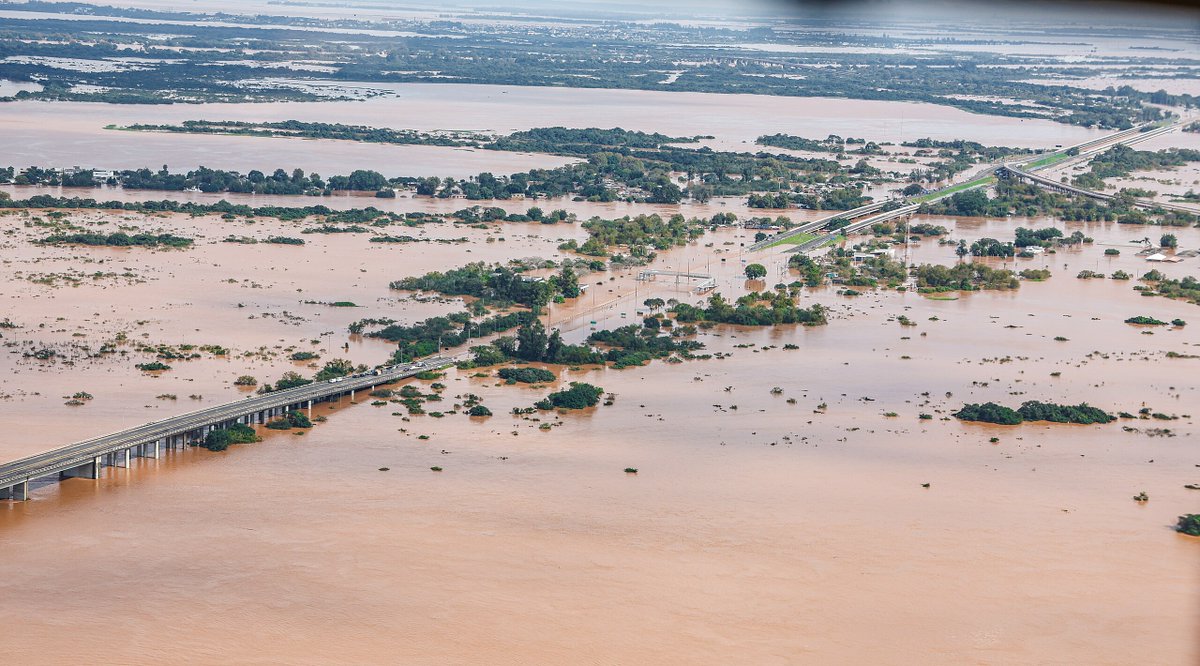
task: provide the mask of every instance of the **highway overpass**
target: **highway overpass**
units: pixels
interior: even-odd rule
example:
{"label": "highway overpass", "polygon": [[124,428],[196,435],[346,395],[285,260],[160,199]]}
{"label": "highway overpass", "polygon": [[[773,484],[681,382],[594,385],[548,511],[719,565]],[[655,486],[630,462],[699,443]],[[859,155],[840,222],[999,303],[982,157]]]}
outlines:
{"label": "highway overpass", "polygon": [[889,203],[888,199],[880,202],[875,202],[847,211],[838,212],[800,225],[757,242],[748,247],[746,251],[755,251],[763,249],[797,236],[821,229],[837,218],[851,220],[861,216],[877,212]]}
{"label": "highway overpass", "polygon": [[[914,214],[921,204],[910,200],[903,205],[884,211],[883,207],[896,202],[886,201],[831,215],[756,243],[747,249],[752,251],[769,247],[789,237],[819,229],[838,218],[853,220],[867,214],[870,216],[790,248],[786,252],[805,252],[824,246],[840,235],[850,234],[873,225]],[[1060,191],[1110,201],[1114,196],[1070,186],[1033,172],[1050,165],[1024,168],[1023,164],[1043,159],[1047,155],[1041,155],[1019,162],[989,166],[971,176],[967,183],[975,183],[969,186],[952,185],[935,194],[919,197],[922,202],[933,202],[960,192],[984,187],[992,182],[989,176],[1023,178],[1042,186]],[[1049,155],[1061,155],[1071,151],[1083,156],[1094,154],[1120,144],[1133,144],[1178,129],[1183,121],[1178,121],[1159,127],[1144,125],[1114,133],[1067,148]],[[1134,205],[1143,208],[1168,210],[1200,214],[1200,210],[1183,206],[1135,200]]]}
{"label": "highway overpass", "polygon": [[[1007,164],[997,170],[997,177],[1004,178],[1022,180],[1052,191],[1084,197],[1106,202],[1110,202],[1118,198],[1114,195],[1078,187],[1022,168],[1014,164]],[[1171,203],[1162,203],[1135,198],[1128,198],[1128,203],[1137,208],[1152,210],[1158,209],[1195,214],[1200,214],[1200,209]]]}

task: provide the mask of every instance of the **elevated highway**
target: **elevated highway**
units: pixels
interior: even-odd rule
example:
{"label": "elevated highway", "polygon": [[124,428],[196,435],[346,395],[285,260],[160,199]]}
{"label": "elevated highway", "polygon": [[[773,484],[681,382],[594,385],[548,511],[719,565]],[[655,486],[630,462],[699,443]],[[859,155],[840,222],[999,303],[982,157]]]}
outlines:
{"label": "elevated highway", "polygon": [[128,466],[131,456],[158,458],[163,450],[201,442],[211,430],[227,428],[235,424],[264,424],[291,411],[306,409],[311,414],[313,403],[333,399],[404,379],[425,371],[443,368],[454,363],[456,358],[436,356],[416,362],[274,392],[187,413],[108,434],[0,465],[0,498],[28,500],[31,481],[48,477],[70,477],[99,478],[105,466]]}
{"label": "elevated highway", "polygon": [[[1184,121],[1178,120],[1163,126],[1143,125],[1078,144],[1047,155],[1029,158],[1020,162],[990,165],[974,174],[963,184],[949,186],[938,192],[910,199],[903,205],[884,211],[885,207],[896,202],[887,201],[828,216],[756,243],[747,249],[753,251],[772,246],[789,237],[823,228],[831,221],[838,218],[852,220],[850,224],[790,248],[786,252],[806,252],[826,245],[841,235],[853,233],[876,224],[911,215],[919,209],[920,203],[936,201],[960,192],[985,187],[995,181],[992,176],[1021,178],[1047,188],[1106,201],[1115,198],[1111,195],[1074,187],[1034,172],[1052,165],[1062,165],[1072,160],[1096,154],[1119,144],[1134,144],[1178,129]],[[1146,209],[1157,209],[1200,214],[1200,210],[1180,205],[1134,200],[1133,205]],[[1072,153],[1070,160],[1059,160],[1036,166],[1026,166],[1056,156],[1064,157]]]}
{"label": "elevated highway", "polygon": [[[997,170],[998,177],[1026,181],[1048,190],[1084,197],[1106,202],[1110,202],[1118,198],[1114,195],[1078,187],[1029,170],[1025,170],[1014,164],[1008,164]],[[1196,214],[1200,214],[1200,209],[1172,203],[1163,203],[1134,198],[1128,198],[1128,203],[1137,208],[1148,210],[1163,210]]]}
{"label": "elevated highway", "polygon": [[875,213],[891,202],[885,201],[875,202],[851,210],[836,213],[808,222],[755,243],[748,247],[747,251],[757,251],[786,241],[797,236],[809,233],[823,228],[833,221],[840,218],[851,220],[860,216]]}

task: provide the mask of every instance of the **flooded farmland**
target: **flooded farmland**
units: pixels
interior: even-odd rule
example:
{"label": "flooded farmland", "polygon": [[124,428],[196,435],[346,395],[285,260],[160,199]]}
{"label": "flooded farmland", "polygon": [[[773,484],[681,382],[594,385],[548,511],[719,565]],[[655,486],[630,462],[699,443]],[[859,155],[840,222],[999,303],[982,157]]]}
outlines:
{"label": "flooded farmland", "polygon": [[[123,1],[109,8],[83,2],[0,9],[0,548],[0,652],[15,664],[997,664],[1200,665],[1200,535],[1200,267],[1199,38],[1184,19],[1142,20],[1145,10],[1101,16],[905,5],[799,15],[733,2],[408,6],[391,3]],[[152,457],[123,457],[129,446],[185,430],[195,441]],[[392,143],[477,135],[480,144],[518,132],[488,149]],[[229,423],[273,399],[293,405],[252,425]],[[125,128],[199,121],[190,132]],[[154,174],[89,174],[147,167]]]}
{"label": "flooded farmland", "polygon": [[1075,144],[1098,136],[1103,132],[1036,119],[990,117],[930,104],[811,98],[449,84],[371,84],[393,95],[352,102],[302,102],[249,104],[121,105],[77,103],[16,102],[0,106],[0,130],[13,141],[3,159],[5,165],[79,166],[110,169],[158,168],[162,163],[183,171],[203,165],[244,171],[300,168],[329,175],[370,168],[390,176],[472,176],[487,170],[498,174],[561,165],[568,161],[557,157],[422,146],[396,146],[272,138],[123,132],[105,129],[106,125],[167,124],[191,120],[281,121],[290,119],[428,131],[460,130],[505,134],[534,127],[614,127],[679,136],[711,135],[714,150],[753,150],[756,137],[781,132],[804,136],[851,135],[875,141],[966,138],[987,144],[1038,147]]}
{"label": "flooded farmland", "polygon": [[[1199,472],[1192,412],[1198,401],[1193,359],[1166,357],[1166,351],[1200,353],[1200,339],[1188,327],[1149,334],[1121,322],[1131,314],[1187,318],[1194,306],[1139,296],[1126,281],[1075,279],[1079,269],[1144,271],[1128,225],[930,218],[958,238],[1005,237],[1016,226],[1055,224],[1096,237],[1094,246],[1009,263],[1052,270],[1053,278],[1012,292],[967,294],[949,301],[893,291],[846,298],[825,287],[803,296],[832,308],[829,326],[759,331],[719,325],[698,338],[729,358],[620,370],[559,369],[560,381],[587,380],[617,395],[614,406],[552,418],[550,432],[506,413],[541,394],[452,369],[447,394],[476,393],[498,415],[482,421],[461,416],[396,418],[387,408],[345,401],[319,409],[330,419],[302,438],[285,432],[220,454],[196,449],[109,470],[102,482],[71,479],[34,488],[35,501],[4,505],[0,520],[7,541],[5,618],[27,628],[5,644],[19,656],[42,654],[64,621],[96,640],[114,631],[134,637],[109,650],[113,660],[153,660],[166,637],[203,655],[252,646],[268,661],[353,661],[386,651],[406,661],[464,663],[521,646],[510,663],[564,660],[582,643],[619,661],[739,659],[785,663],[797,654],[888,661],[884,644],[927,652],[934,663],[956,663],[962,655],[1018,661],[1053,645],[1085,660],[1139,658],[1183,664],[1199,653],[1188,632],[1200,619],[1190,591],[1199,582],[1193,543],[1168,528]],[[389,353],[383,342],[351,338],[344,352],[345,324],[362,315],[413,321],[447,309],[386,288],[390,280],[472,260],[499,261],[515,254],[554,257],[559,240],[583,236],[575,225],[504,224],[491,231],[427,224],[420,235],[472,238],[469,244],[374,247],[358,234],[311,236],[303,247],[219,243],[224,235],[288,233],[285,223],[230,224],[215,218],[156,217],[125,222],[199,237],[198,247],[182,251],[113,250],[30,246],[21,215],[5,215],[5,310],[23,328],[4,330],[5,339],[95,343],[121,329],[152,343],[221,344],[231,357],[191,360],[156,378],[134,370],[134,357],[46,364],[7,354],[0,448],[8,458],[239,395],[231,380],[245,371],[270,378],[295,365],[281,350],[300,347],[371,364]],[[1114,411],[1147,407],[1181,416],[1165,437],[1108,426],[985,426],[942,418],[965,401],[1060,400],[1068,395]],[[578,303],[551,307],[546,319],[578,341],[589,329],[626,323],[646,296],[700,300],[669,280],[636,283],[631,271],[601,277]],[[741,276],[747,231],[722,229],[661,257],[659,267],[710,271],[731,298],[751,288]],[[55,286],[29,282],[28,275],[58,272],[84,259],[91,268],[138,276]],[[911,262],[953,261],[952,248],[927,241],[909,247]],[[787,254],[752,255],[785,282]],[[96,396],[86,406],[65,406],[61,397],[79,389]],[[172,600],[199,587],[207,591],[185,611]],[[302,301],[355,301],[354,313]],[[105,600],[106,622],[93,622],[90,600]],[[1181,246],[1200,246],[1200,232],[1181,230]],[[60,644],[54,658],[79,659],[84,653]],[[54,543],[53,566],[31,568]],[[31,411],[46,419],[35,431],[24,425]],[[1143,489],[1153,498],[1143,506],[1128,499]],[[911,329],[894,322],[900,313],[919,323]],[[125,557],[137,564],[114,569],[106,563]],[[1189,260],[1163,269],[1186,275]],[[1031,610],[1025,594],[1048,600]],[[191,623],[197,608],[213,622]]]}

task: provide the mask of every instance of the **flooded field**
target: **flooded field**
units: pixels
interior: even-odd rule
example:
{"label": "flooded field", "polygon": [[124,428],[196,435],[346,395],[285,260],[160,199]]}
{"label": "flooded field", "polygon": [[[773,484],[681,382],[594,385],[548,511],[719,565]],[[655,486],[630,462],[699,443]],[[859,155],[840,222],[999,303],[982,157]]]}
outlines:
{"label": "flooded field", "polygon": [[1125,85],[1144,92],[1155,92],[1162,90],[1172,94],[1181,94],[1200,95],[1200,79],[1190,78],[1157,78],[1151,77],[1125,78],[1106,76],[1097,76],[1084,78],[1070,79],[1066,78],[1056,79],[1034,79],[1027,82],[1051,85],[1065,85],[1102,90],[1109,87],[1119,88]]}
{"label": "flooded field", "polygon": [[[814,138],[835,134],[873,140],[970,139],[989,145],[1040,147],[1081,143],[1104,132],[1042,120],[985,116],[931,104],[816,98],[447,84],[355,84],[389,91],[393,95],[355,102],[239,104],[120,105],[84,103],[18,102],[0,106],[0,131],[12,140],[3,165],[77,166],[112,169],[168,166],[177,171],[202,166],[245,171],[301,168],[328,176],[358,168],[374,169],[388,176],[452,176],[460,178],[486,171],[500,174],[566,164],[565,158],[420,146],[398,146],[273,138],[121,132],[103,129],[108,125],[175,124],[188,120],[282,121],[290,119],[421,130],[467,130],[504,134],[533,127],[615,127],[680,136],[715,136],[705,143],[718,150],[756,150],[753,141],[763,134],[785,133]],[[95,164],[79,164],[87,155]]]}
{"label": "flooded field", "polygon": [[[1137,294],[1133,281],[1076,279],[1080,269],[1200,275],[1200,259],[1150,265],[1133,242],[1160,229],[1122,225],[932,217],[956,239],[1011,238],[1015,226],[1079,229],[1095,244],[995,265],[1052,270],[1048,282],[1024,282],[1018,291],[962,294],[952,301],[881,290],[850,299],[828,288],[805,291],[804,300],[833,308],[827,327],[755,329],[717,326],[698,338],[730,358],[614,370],[556,368],[560,381],[587,380],[616,395],[615,405],[534,422],[509,415],[549,390],[507,386],[465,370],[448,373],[446,396],[477,393],[496,416],[393,417],[392,408],[345,401],[319,409],[329,420],[301,437],[286,432],[218,454],[195,449],[107,472],[102,481],[69,480],[34,487],[34,502],[0,504],[5,594],[0,619],[23,629],[0,640],[14,658],[61,663],[86,659],[100,640],[111,662],[169,662],[180,650],[206,663],[237,652],[249,663],[362,663],[382,656],[409,663],[561,663],[585,654],[602,662],[779,663],[843,661],[897,664],[915,653],[931,664],[1035,662],[1050,654],[1072,663],[1196,663],[1198,543],[1169,529],[1177,515],[1197,509],[1200,457],[1195,446],[1200,307]],[[6,353],[0,416],[0,456],[6,459],[241,395],[231,380],[246,372],[268,380],[300,365],[285,358],[290,347],[377,364],[391,347],[346,335],[345,324],[365,316],[389,316],[406,323],[461,308],[386,289],[390,280],[476,261],[554,255],[561,240],[585,237],[577,225],[503,224],[487,230],[443,224],[387,232],[470,243],[372,244],[362,234],[306,235],[303,247],[221,243],[226,235],[296,235],[301,223],[85,214],[71,221],[102,230],[119,224],[198,238],[196,248],[180,251],[39,247],[31,213],[1,216],[3,311],[18,328],[0,330],[13,353],[39,343],[96,345],[120,332],[149,344],[221,344],[230,355],[181,362],[157,379],[133,369],[143,353],[51,363]],[[743,253],[754,232],[726,228],[661,256],[655,268],[708,272],[728,298],[790,280],[785,253]],[[591,330],[631,323],[645,297],[702,299],[668,280],[636,282],[628,272],[589,274],[585,297],[550,308],[546,320],[576,342]],[[1093,426],[984,426],[947,418],[964,403],[991,400],[1014,406],[1027,399],[1085,401],[1113,412],[1148,407],[1180,418]],[[908,248],[911,262],[954,263],[953,248],[928,240]],[[1147,330],[1122,323],[1135,314],[1195,321],[1188,327]],[[748,283],[741,275],[746,260],[767,265],[766,283]],[[1179,249],[1200,247],[1200,230],[1182,228]],[[64,406],[64,397],[83,389],[96,397],[84,406]],[[302,302],[342,300],[363,306],[345,309]]]}
{"label": "flooded field", "polygon": [[[539,319],[570,345],[619,327],[669,330],[704,347],[632,367],[546,365],[542,384],[506,383],[494,367],[449,369],[313,406],[314,428],[255,429],[261,440],[214,452],[197,445],[101,469],[100,478],[32,479],[29,501],[0,500],[0,650],[13,664],[881,664],[1052,664],[1194,666],[1200,663],[1200,539],[1174,531],[1180,515],[1200,513],[1200,305],[1147,293],[1146,272],[1200,279],[1200,227],[1067,222],[1051,217],[914,217],[930,236],[889,246],[891,287],[853,287],[828,264],[810,276],[790,266],[786,245],[751,253],[757,229],[722,225],[633,267],[642,250],[585,230],[584,220],[653,214],[721,222],[720,214],[811,221],[832,211],[749,208],[747,194],[694,202],[712,192],[755,191],[755,202],[855,206],[843,185],[861,181],[874,202],[965,183],[1029,154],[910,142],[923,138],[1043,151],[1049,178],[1071,183],[1091,156],[1061,149],[1096,139],[1169,111],[1193,122],[1194,98],[1092,95],[1109,86],[1197,95],[1194,23],[1162,16],[916,6],[780,17],[777,6],[714,2],[602,6],[404,6],[387,2],[117,0],[117,7],[196,12],[191,15],[43,6],[5,8],[0,96],[40,97],[0,103],[1,167],[267,171],[459,178],[557,168],[576,160],[556,155],[347,141],[126,131],[120,127],[210,121],[333,123],[404,130],[502,135],[533,128],[618,128],[700,139],[689,147],[839,160],[842,170],[707,156],[618,160],[564,189],[533,181],[520,201],[418,196],[401,186],[393,199],[358,191],[311,197],[0,184],[0,197],[56,196],[127,202],[163,200],[431,214],[397,219],[360,214],[292,221],[256,216],[0,209],[0,465],[124,429],[248,398],[294,371],[310,379],[331,360],[372,368],[390,362],[397,344],[352,331],[470,312],[472,325],[513,305],[392,289],[391,282],[480,262],[535,268],[520,277],[540,281],[577,258],[581,296],[547,304]],[[824,306],[827,324],[755,326],[646,320],[658,308],[792,288],[801,307]],[[994,402],[1014,409],[1027,401],[1093,406],[1119,418],[1103,425],[969,423],[953,416],[966,404]],[[918,292],[907,268],[967,262],[1026,273],[1015,290]],[[958,258],[958,242],[1013,241],[1017,227],[1083,233],[1087,242],[1009,258]],[[1200,190],[1200,168],[1195,164],[1107,179],[1108,189],[1137,188],[1165,203]],[[451,214],[473,206],[547,211],[546,222],[457,224]],[[600,405],[578,410],[535,409],[534,404],[575,381],[602,387]],[[532,198],[540,189],[673,200],[668,181],[689,189],[682,205]],[[181,248],[58,244],[52,233],[101,244],[114,232],[164,234]],[[659,141],[612,132],[584,142],[632,155]],[[1200,133],[1171,131],[1136,149],[1200,148]],[[933,210],[994,211],[972,192]],[[932,100],[1021,119],[929,103],[795,96],[801,94]],[[872,236],[837,240],[859,262]],[[527,303],[531,289],[514,281],[500,295]],[[1011,210],[1077,212],[1044,200]],[[757,145],[768,134],[811,152]],[[381,83],[369,79],[541,84]],[[656,232],[645,227],[621,232],[634,244]]]}

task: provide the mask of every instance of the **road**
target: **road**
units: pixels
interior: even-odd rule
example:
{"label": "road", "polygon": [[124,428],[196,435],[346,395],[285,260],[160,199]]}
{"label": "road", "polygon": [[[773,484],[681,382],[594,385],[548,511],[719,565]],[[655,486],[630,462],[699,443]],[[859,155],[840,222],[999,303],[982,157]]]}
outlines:
{"label": "road", "polygon": [[[1022,169],[1014,165],[1005,165],[1002,170],[1013,177],[1028,181],[1044,188],[1090,198],[1103,201],[1111,201],[1118,198],[1114,195],[1090,190],[1074,186],[1049,177]],[[1200,209],[1171,203],[1163,203],[1134,198],[1128,198],[1129,204],[1137,208],[1152,210],[1158,209],[1195,214],[1200,214]]]}
{"label": "road", "polygon": [[[1023,169],[1021,165],[1032,163],[1056,155],[1062,156],[1071,155],[1070,159],[1052,163],[1060,166],[1066,163],[1091,156],[1119,144],[1134,144],[1178,129],[1186,121],[1180,119],[1160,127],[1145,125],[1118,132],[1066,148],[1051,154],[1032,157],[1024,161],[1007,164],[992,164],[974,174],[964,182],[973,184],[965,188],[961,184],[949,186],[932,195],[923,195],[918,202],[910,200],[903,205],[884,212],[877,212],[889,202],[882,202],[829,216],[756,243],[747,249],[752,251],[772,246],[787,237],[817,229],[836,218],[852,219],[866,215],[871,216],[788,249],[787,252],[805,252],[822,247],[840,236],[855,232],[879,223],[914,213],[920,206],[920,202],[936,201],[960,192],[985,187],[993,182],[991,175],[1005,171],[1039,184],[1098,199],[1111,200],[1112,196],[1066,185],[1032,172],[1051,164]],[[1155,208],[1200,214],[1196,209],[1174,204],[1164,204],[1135,200],[1133,205],[1144,208]]]}
{"label": "road", "polygon": [[0,465],[0,491],[39,478],[91,464],[99,457],[114,453],[119,453],[144,444],[151,444],[174,437],[204,432],[206,428],[230,424],[242,420],[263,421],[271,414],[279,414],[288,409],[298,409],[311,403],[361,390],[370,390],[377,386],[407,378],[424,371],[447,367],[456,361],[455,357],[434,356],[417,362],[391,367],[378,374],[366,373],[343,378],[336,381],[325,381],[251,397],[242,400],[202,409],[108,434]]}

